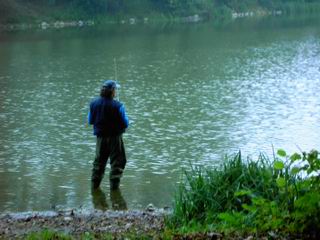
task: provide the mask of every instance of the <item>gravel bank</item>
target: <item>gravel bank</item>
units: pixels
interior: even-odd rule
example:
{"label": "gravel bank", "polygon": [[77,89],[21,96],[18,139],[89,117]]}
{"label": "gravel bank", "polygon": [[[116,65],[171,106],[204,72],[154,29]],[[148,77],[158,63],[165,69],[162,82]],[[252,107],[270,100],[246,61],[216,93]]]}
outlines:
{"label": "gravel bank", "polygon": [[30,233],[48,229],[61,232],[75,236],[79,236],[87,232],[102,233],[112,233],[119,234],[128,232],[143,233],[152,233],[156,234],[163,230],[164,224],[164,217],[169,213],[164,210],[140,211],[104,211],[94,210],[90,211],[80,210],[67,210],[65,211],[30,212],[19,213],[1,214],[0,217],[0,239],[11,239],[22,238]]}

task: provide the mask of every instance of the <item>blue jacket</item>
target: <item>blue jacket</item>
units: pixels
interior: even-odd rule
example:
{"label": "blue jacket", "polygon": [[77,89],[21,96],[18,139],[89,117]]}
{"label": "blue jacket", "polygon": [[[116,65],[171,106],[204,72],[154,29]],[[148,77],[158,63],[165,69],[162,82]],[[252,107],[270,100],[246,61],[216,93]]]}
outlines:
{"label": "blue jacket", "polygon": [[99,136],[97,137],[115,136],[119,135],[125,132],[125,129],[128,127],[129,123],[128,117],[126,115],[125,109],[123,104],[116,100],[107,98],[100,97],[93,100],[90,104],[90,110],[88,116],[88,123],[94,126],[94,135]]}

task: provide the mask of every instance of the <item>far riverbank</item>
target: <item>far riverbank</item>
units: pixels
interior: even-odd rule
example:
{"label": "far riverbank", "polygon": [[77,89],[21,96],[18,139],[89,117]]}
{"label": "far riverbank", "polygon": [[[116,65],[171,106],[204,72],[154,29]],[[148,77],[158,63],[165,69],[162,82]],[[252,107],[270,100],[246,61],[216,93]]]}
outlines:
{"label": "far riverbank", "polygon": [[275,5],[271,7],[259,6],[244,6],[240,7],[223,5],[219,6],[207,6],[207,9],[203,6],[199,9],[185,10],[181,11],[176,10],[168,11],[149,11],[146,9],[142,11],[126,13],[124,12],[111,14],[107,13],[88,14],[76,8],[72,10],[72,7],[63,5],[54,7],[17,4],[13,6],[4,6],[4,10],[8,8],[15,12],[11,17],[9,11],[0,18],[0,31],[9,31],[35,29],[54,29],[84,27],[91,26],[117,24],[126,25],[149,24],[180,23],[188,23],[211,22],[215,24],[230,22],[237,19],[248,18],[262,18],[270,16],[288,16],[296,18],[303,16],[316,16],[320,11],[320,3],[300,3],[284,3],[279,5]]}

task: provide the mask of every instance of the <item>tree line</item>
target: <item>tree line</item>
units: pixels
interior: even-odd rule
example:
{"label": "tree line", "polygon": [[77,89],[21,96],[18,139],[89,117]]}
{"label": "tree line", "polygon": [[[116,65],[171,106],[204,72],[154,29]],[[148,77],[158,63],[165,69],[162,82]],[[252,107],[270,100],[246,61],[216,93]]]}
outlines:
{"label": "tree line", "polygon": [[315,4],[320,4],[318,0],[0,0],[0,21],[6,18],[10,20],[22,16],[29,16],[35,19],[44,15],[50,15],[53,11],[57,12],[61,11],[61,13],[68,12],[68,16],[72,15],[85,17],[105,15],[109,16],[126,15],[143,16],[153,14],[159,14],[179,16],[184,16],[192,14],[213,14],[217,9],[224,10],[223,12],[258,10],[271,10],[284,9],[284,6],[290,6],[289,10],[293,9],[297,6],[303,6]]}
{"label": "tree line", "polygon": [[283,4],[289,3],[290,4],[296,3],[297,4],[306,4],[319,1],[317,0],[17,0],[23,3],[30,3],[45,6],[66,6],[78,8],[91,15],[98,14],[110,14],[129,13],[149,11],[149,10],[166,13],[186,13],[194,11],[206,11],[220,7],[225,7],[233,10],[240,11],[246,10],[252,8],[256,8],[273,9],[279,7]]}

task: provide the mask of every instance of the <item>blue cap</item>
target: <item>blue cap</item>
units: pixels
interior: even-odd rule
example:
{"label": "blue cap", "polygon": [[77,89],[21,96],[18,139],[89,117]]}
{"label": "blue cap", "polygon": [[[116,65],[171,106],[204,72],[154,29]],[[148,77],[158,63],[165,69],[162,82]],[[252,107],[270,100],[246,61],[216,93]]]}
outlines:
{"label": "blue cap", "polygon": [[116,89],[120,88],[120,86],[116,81],[112,80],[105,80],[102,86],[104,88],[106,88],[110,90]]}

